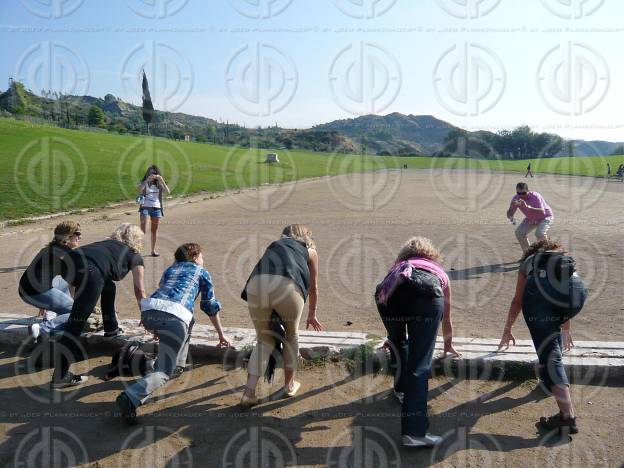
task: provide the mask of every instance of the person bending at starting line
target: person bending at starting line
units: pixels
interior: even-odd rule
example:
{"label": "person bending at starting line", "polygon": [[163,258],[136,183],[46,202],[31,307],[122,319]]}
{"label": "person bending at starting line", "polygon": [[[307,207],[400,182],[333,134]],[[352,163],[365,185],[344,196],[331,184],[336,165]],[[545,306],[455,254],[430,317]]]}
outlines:
{"label": "person bending at starting line", "polygon": [[179,376],[183,371],[187,357],[192,329],[194,324],[193,307],[198,296],[200,296],[200,307],[209,317],[219,336],[219,348],[229,347],[229,343],[225,338],[218,313],[222,308],[221,304],[215,297],[210,274],[204,267],[202,251],[198,243],[187,243],[179,246],[174,255],[175,261],[163,274],[159,288],[148,298],[141,300],[141,320],[145,328],[155,334],[159,339],[158,353],[154,371],[129,386],[117,397],[116,401],[121,410],[122,417],[126,423],[132,425],[137,423],[136,409],[147,401],[152,393],[164,385],[173,377]]}

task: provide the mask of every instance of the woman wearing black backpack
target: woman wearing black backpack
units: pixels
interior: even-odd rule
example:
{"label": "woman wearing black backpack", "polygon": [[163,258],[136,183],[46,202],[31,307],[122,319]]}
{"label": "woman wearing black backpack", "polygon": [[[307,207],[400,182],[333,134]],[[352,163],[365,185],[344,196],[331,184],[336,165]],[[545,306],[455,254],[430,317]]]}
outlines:
{"label": "woman wearing black backpack", "polygon": [[581,311],[587,296],[587,288],[575,270],[575,263],[559,243],[545,239],[532,244],[524,254],[519,271],[515,294],[509,309],[507,320],[499,346],[499,350],[508,348],[510,343],[516,344],[511,329],[518,315],[522,311],[538,355],[540,380],[552,393],[560,409],[559,413],[551,417],[542,417],[539,422],[541,426],[549,430],[558,429],[560,433],[566,428],[571,435],[578,432],[574,410],[570,394],[569,382],[562,362],[562,352],[570,349],[573,345],[570,329],[570,320]]}
{"label": "woman wearing black backpack", "polygon": [[453,332],[451,312],[451,290],[450,281],[441,263],[441,254],[429,239],[422,237],[411,237],[401,248],[397,257],[383,281],[376,288],[375,301],[388,335],[388,340],[391,345],[391,360],[396,369],[394,394],[402,405],[401,418],[402,445],[406,447],[431,447],[442,443],[442,437],[427,432],[429,426],[427,404],[429,379],[438,329],[441,322],[444,341],[444,354],[460,356],[453,346]]}

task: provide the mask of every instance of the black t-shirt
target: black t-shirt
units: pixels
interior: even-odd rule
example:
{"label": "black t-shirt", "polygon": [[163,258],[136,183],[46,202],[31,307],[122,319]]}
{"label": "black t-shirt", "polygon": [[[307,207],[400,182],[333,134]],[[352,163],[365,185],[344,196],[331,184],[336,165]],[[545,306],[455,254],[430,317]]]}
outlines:
{"label": "black t-shirt", "polygon": [[[304,299],[307,299],[308,291],[310,283],[310,273],[308,265],[309,257],[308,249],[304,243],[291,238],[283,238],[271,243],[253,270],[247,282],[255,275],[266,274],[283,276],[292,279],[297,285],[301,289]],[[242,300],[247,300],[246,286],[241,295]]]}
{"label": "black t-shirt", "polygon": [[142,255],[133,251],[125,244],[119,241],[111,239],[102,241],[86,245],[72,251],[70,256],[79,271],[81,269],[79,265],[84,265],[85,261],[97,267],[105,278],[109,278],[115,281],[120,281],[136,266],[144,266]]}
{"label": "black t-shirt", "polygon": [[20,279],[19,286],[19,295],[33,295],[45,292],[52,288],[52,281],[56,275],[62,275],[64,258],[72,249],[62,244],[51,243],[40,251],[25,271]]}

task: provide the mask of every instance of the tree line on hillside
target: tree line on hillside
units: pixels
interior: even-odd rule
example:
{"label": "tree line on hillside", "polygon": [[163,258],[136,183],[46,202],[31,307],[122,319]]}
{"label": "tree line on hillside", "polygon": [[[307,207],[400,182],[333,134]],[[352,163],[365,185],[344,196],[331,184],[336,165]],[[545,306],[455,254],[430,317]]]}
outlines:
{"label": "tree line on hillside", "polygon": [[445,138],[445,148],[437,156],[463,155],[469,157],[474,157],[490,159],[527,159],[537,157],[543,157],[547,158],[564,155],[573,156],[573,147],[572,142],[568,142],[556,134],[535,132],[528,126],[522,126],[512,130],[502,130],[495,133],[489,132],[470,132],[460,129],[452,129]]}
{"label": "tree line on hillside", "polygon": [[8,90],[0,95],[0,114],[9,115],[68,128],[90,127],[121,134],[145,134],[177,140],[189,139],[197,142],[257,148],[292,150],[296,149],[335,153],[362,153],[386,156],[410,156],[431,154],[435,156],[463,156],[477,158],[523,159],[539,157],[574,156],[574,143],[554,134],[534,132],[528,125],[495,133],[485,131],[469,132],[429,116],[405,116],[397,113],[384,116],[368,116],[332,122],[309,129],[287,129],[276,126],[250,128],[228,122],[220,122],[204,117],[154,110],[147,83],[144,75],[141,106],[128,103],[109,93],[103,99],[89,96],[74,96],[43,90],[38,96],[18,81],[10,80]]}

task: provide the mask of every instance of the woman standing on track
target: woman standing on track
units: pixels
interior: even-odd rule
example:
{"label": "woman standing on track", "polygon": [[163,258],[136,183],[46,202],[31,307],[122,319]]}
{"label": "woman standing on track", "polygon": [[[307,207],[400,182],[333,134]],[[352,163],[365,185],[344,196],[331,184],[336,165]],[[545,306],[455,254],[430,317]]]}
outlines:
{"label": "woman standing on track", "polygon": [[284,228],[280,239],[271,243],[253,270],[241,295],[248,304],[249,311],[257,333],[257,344],[251,355],[248,366],[248,380],[240,402],[244,406],[257,405],[256,388],[259,378],[266,370],[277,339],[272,326],[276,319],[282,322],[285,330],[283,339],[284,377],[284,397],[293,397],[301,386],[295,379],[299,350],[298,343],[298,329],[305,302],[309,294],[309,310],[305,328],[311,326],[316,331],[322,330],[322,326],[316,317],[317,294],[318,256],[310,231],[305,225],[293,224]]}
{"label": "woman standing on track", "polygon": [[450,353],[459,357],[452,344],[451,291],[449,278],[440,263],[441,255],[429,239],[422,237],[412,237],[401,248],[396,260],[385,278],[377,287],[375,300],[391,344],[391,359],[396,366],[395,393],[402,405],[401,418],[402,445],[408,447],[430,447],[441,443],[442,437],[426,433],[429,425],[427,411],[428,381],[431,369],[433,353],[440,321],[442,323],[445,354]]}
{"label": "woman standing on track", "polygon": [[156,165],[152,165],[147,170],[137,189],[140,194],[139,197],[140,205],[139,209],[141,230],[146,233],[147,218],[150,217],[151,243],[151,255],[155,257],[160,256],[156,249],[157,233],[160,219],[164,214],[162,197],[164,192],[169,195],[170,190]]}
{"label": "woman standing on track", "polygon": [[570,330],[570,320],[581,311],[587,296],[587,289],[575,270],[575,262],[565,251],[559,243],[549,240],[541,240],[531,245],[523,257],[518,276],[515,294],[510,306],[503,334],[498,349],[508,348],[511,342],[515,346],[515,338],[512,333],[512,327],[521,309],[528,327],[538,356],[540,380],[553,395],[560,410],[558,414],[548,418],[540,418],[539,424],[548,430],[557,429],[561,432],[565,428],[572,434],[578,433],[578,429],[568,381],[562,362],[562,352],[570,349],[573,345]]}

